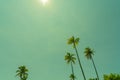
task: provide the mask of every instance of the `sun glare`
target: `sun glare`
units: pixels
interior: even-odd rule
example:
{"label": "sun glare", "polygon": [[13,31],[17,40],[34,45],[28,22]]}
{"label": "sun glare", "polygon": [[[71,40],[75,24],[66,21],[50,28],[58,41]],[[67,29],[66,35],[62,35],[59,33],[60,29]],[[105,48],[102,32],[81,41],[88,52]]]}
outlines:
{"label": "sun glare", "polygon": [[48,0],[41,0],[42,4],[45,5],[46,5],[47,2],[48,4]]}

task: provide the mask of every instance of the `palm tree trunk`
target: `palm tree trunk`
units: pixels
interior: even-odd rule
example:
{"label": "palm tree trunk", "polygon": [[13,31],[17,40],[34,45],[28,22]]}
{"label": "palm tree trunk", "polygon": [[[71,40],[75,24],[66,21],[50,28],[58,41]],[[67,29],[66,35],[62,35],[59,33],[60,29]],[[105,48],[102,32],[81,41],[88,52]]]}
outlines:
{"label": "palm tree trunk", "polygon": [[99,80],[98,72],[97,71],[93,58],[91,57],[92,62],[96,73],[97,79],[98,80]]}
{"label": "palm tree trunk", "polygon": [[[75,77],[74,73],[73,66],[72,62],[71,61],[71,65],[72,73]],[[72,79],[74,80],[74,78]]]}
{"label": "palm tree trunk", "polygon": [[84,80],[86,80],[86,79],[82,66],[78,53],[75,43],[74,42],[74,46],[76,53],[79,64],[81,70],[84,78]]}

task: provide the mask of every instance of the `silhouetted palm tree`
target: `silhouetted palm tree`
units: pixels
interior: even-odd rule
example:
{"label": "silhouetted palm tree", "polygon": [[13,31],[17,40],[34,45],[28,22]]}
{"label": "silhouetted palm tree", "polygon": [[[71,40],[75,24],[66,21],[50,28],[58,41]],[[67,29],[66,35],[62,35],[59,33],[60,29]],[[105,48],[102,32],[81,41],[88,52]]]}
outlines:
{"label": "silhouetted palm tree", "polygon": [[70,80],[75,80],[75,78],[76,78],[74,74],[71,74],[70,76]]}
{"label": "silhouetted palm tree", "polygon": [[65,59],[69,65],[70,62],[71,64],[72,74],[70,76],[71,79],[74,80],[75,80],[75,77],[73,67],[73,62],[75,64],[76,57],[75,59],[74,54],[70,54],[68,51],[67,54],[65,55]]}
{"label": "silhouetted palm tree", "polygon": [[97,70],[92,56],[93,54],[94,56],[93,52],[94,54],[94,50],[90,50],[92,49],[88,47],[84,49],[86,50],[84,51],[86,58],[92,60],[93,65],[96,73],[97,79],[98,80],[99,80],[99,78]]}
{"label": "silhouetted palm tree", "polygon": [[82,66],[78,53],[76,45],[79,43],[79,38],[77,38],[75,39],[73,35],[72,37],[68,39],[68,44],[72,44],[75,50],[79,64],[81,70],[84,78],[84,80],[86,80],[86,79]]}
{"label": "silhouetted palm tree", "polygon": [[25,66],[21,66],[17,68],[19,69],[15,72],[17,73],[16,76],[19,76],[21,80],[26,80],[28,77],[28,72],[27,74],[28,70]]}

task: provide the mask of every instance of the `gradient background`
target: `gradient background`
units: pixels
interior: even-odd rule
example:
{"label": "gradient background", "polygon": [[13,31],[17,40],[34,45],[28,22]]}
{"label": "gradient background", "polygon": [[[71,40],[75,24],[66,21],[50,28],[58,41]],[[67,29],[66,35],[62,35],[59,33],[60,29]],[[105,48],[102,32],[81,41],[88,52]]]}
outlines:
{"label": "gradient background", "polygon": [[[120,62],[119,64],[120,56],[119,52],[120,48],[120,35],[119,37],[120,31],[120,0],[50,0],[48,5],[44,6],[37,0],[0,0],[0,80],[19,80],[19,78],[14,76],[18,66],[25,65],[29,70],[29,80],[69,80],[69,76],[71,72],[71,68],[64,60],[64,56],[66,52],[70,52],[74,53],[74,49],[70,46],[66,44],[68,38],[74,35],[76,37],[80,37],[80,44],[78,45],[78,49],[83,67],[87,78],[88,79],[96,76],[94,70],[92,63],[85,58],[83,52],[84,52],[84,48],[89,46],[95,50],[94,58],[99,75],[102,80],[103,74],[116,73],[120,73]],[[75,74],[77,78],[76,80],[83,80],[83,77],[80,71],[78,64],[75,64]]]}

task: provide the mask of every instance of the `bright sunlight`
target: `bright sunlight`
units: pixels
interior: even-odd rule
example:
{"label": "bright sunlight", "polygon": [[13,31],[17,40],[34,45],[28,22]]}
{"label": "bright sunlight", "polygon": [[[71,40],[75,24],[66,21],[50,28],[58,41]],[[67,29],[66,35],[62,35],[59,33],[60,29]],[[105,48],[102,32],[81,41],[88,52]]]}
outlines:
{"label": "bright sunlight", "polygon": [[47,5],[45,4],[49,1],[47,0],[41,0],[42,4],[45,5]]}

